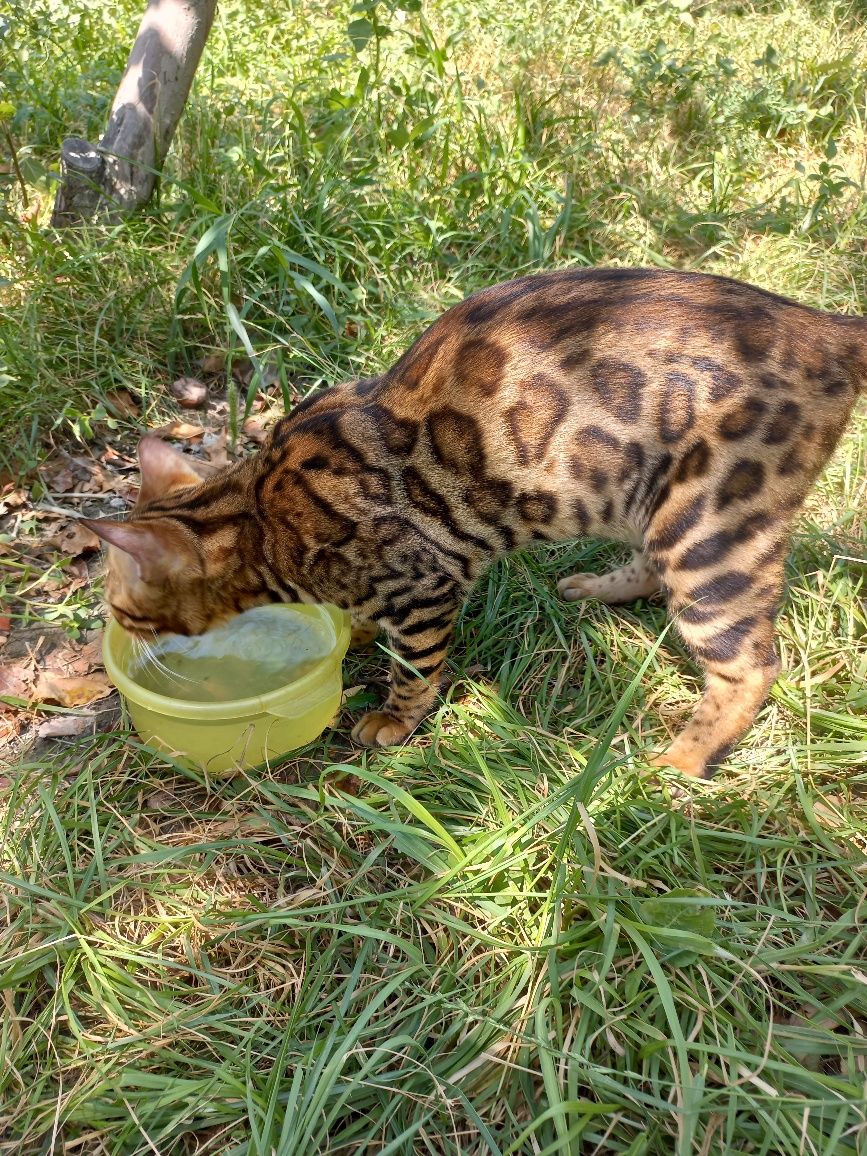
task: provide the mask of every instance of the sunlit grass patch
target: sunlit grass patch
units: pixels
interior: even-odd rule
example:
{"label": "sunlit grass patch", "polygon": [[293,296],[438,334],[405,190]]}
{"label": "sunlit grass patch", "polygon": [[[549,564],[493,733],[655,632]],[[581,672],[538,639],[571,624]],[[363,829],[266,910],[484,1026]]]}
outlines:
{"label": "sunlit grass patch", "polygon": [[[832,804],[845,822],[832,832],[817,816],[818,800],[799,776],[738,795],[710,785],[683,811],[659,796],[659,789],[619,768],[590,777],[568,749],[501,713],[468,710],[456,732],[394,761],[387,756],[349,760],[364,785],[359,796],[253,776],[214,795],[107,741],[81,766],[79,751],[47,769],[22,766],[5,835],[8,926],[4,973],[14,1015],[6,1020],[9,1079],[38,1065],[64,1069],[63,1121],[67,1136],[94,1126],[114,1151],[138,1150],[145,1135],[158,1146],[201,1131],[223,1152],[264,1126],[271,1143],[317,1144],[329,1150],[435,1131],[444,1151],[507,1149],[521,1134],[566,1149],[579,1138],[625,1150],[654,1123],[656,1150],[671,1149],[728,1121],[719,1151],[769,1130],[778,1150],[792,1150],[805,1117],[820,1151],[863,1128],[863,937],[856,914],[864,891],[843,803]],[[37,1082],[8,1115],[8,1127],[35,1138],[51,1124],[51,1089]],[[45,800],[45,807],[24,818],[23,793]],[[673,888],[689,896],[659,908]]]}

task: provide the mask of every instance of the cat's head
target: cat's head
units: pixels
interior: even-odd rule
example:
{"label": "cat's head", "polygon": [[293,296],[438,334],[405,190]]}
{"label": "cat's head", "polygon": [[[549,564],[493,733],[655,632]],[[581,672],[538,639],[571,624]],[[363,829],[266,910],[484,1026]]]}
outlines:
{"label": "cat's head", "polygon": [[[138,501],[126,520],[85,520],[85,524],[108,544],[105,595],[112,614],[127,631],[146,638],[158,633],[199,634],[263,598],[240,600],[234,577],[240,521],[234,525],[231,497],[223,497],[219,483],[209,482],[214,472],[173,449],[156,437],[145,437],[139,447],[141,486]],[[199,532],[195,519],[184,515],[205,504],[221,514],[216,532]]]}

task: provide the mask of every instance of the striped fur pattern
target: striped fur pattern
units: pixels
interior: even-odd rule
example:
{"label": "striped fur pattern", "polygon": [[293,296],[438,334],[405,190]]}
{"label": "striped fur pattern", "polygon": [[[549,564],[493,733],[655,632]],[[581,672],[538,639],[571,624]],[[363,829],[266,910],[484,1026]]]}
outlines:
{"label": "striped fur pattern", "polygon": [[570,574],[558,583],[563,598],[623,602],[662,591],[706,683],[695,713],[660,761],[692,775],[706,775],[749,728],[780,668],[773,639],[791,523],[839,439],[867,373],[867,321],[817,311],[727,278],[678,272],[600,269],[568,270],[519,279],[478,292],[441,316],[385,375],[313,393],[277,424],[269,441],[256,456],[202,482],[184,458],[153,438],[142,442],[142,495],[128,522],[93,525],[112,544],[107,590],[112,611],[128,630],[199,632],[232,614],[269,599],[330,601],[351,609],[360,641],[383,629],[395,654],[389,694],[382,707],[359,720],[353,737],[369,747],[399,743],[411,733],[436,700],[457,613],[470,588],[495,558],[535,543],[597,534],[632,544],[633,561],[607,575]]}

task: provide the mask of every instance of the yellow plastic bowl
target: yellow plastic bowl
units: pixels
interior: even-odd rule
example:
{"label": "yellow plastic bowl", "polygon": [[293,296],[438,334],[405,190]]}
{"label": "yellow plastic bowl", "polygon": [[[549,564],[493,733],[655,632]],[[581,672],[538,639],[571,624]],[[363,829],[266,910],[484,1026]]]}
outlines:
{"label": "yellow plastic bowl", "polygon": [[276,604],[267,608],[288,615],[302,615],[314,620],[332,643],[331,650],[302,676],[260,696],[217,702],[186,701],[158,694],[140,685],[129,675],[135,654],[132,637],[111,619],[103,637],[103,653],[106,670],[125,701],[136,730],[145,743],[167,753],[184,765],[207,770],[209,774],[228,775],[278,757],[315,739],[334,720],[342,698],[342,662],[350,641],[349,613],[331,605]]}

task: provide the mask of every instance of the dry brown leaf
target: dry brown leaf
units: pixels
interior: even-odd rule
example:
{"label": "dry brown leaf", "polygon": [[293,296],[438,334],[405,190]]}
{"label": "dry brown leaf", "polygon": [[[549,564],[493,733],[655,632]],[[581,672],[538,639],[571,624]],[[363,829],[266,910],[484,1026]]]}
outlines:
{"label": "dry brown leaf", "polygon": [[7,486],[0,495],[0,516],[19,508],[24,505],[29,501],[29,494],[24,488],[14,488]]}
{"label": "dry brown leaf", "polygon": [[167,438],[172,438],[180,440],[196,441],[204,435],[204,428],[200,425],[191,424],[181,420],[176,420],[150,431],[151,435]]}
{"label": "dry brown leaf", "polygon": [[262,444],[267,440],[269,435],[262,422],[254,418],[248,418],[243,425],[243,432],[245,437],[258,444]]}
{"label": "dry brown leaf", "polygon": [[65,641],[44,659],[45,674],[55,674],[67,676],[82,676],[90,674],[94,670],[102,670],[102,631],[94,631],[90,640],[83,644],[70,640]]}
{"label": "dry brown leaf", "polygon": [[[30,658],[0,664],[0,696],[4,696],[25,699],[29,697],[29,690],[32,685],[34,677],[34,664]],[[3,709],[2,703],[0,709]]]}
{"label": "dry brown leaf", "polygon": [[64,463],[55,463],[54,469],[44,468],[40,469],[39,473],[49,492],[57,495],[69,493],[76,490],[76,480],[71,470]]}
{"label": "dry brown leaf", "polygon": [[113,691],[105,673],[94,673],[86,677],[56,675],[49,672],[41,672],[31,696],[34,701],[54,704],[66,707],[82,706],[107,696]]}
{"label": "dry brown leaf", "polygon": [[90,674],[91,670],[103,670],[103,630],[90,630],[86,642],[80,643],[71,638],[63,638],[61,644],[45,655],[42,663],[43,674],[60,676]]}
{"label": "dry brown leaf", "polygon": [[71,522],[50,538],[49,543],[72,558],[77,558],[82,555],[97,552],[101,547],[101,542],[98,536],[79,522]]}
{"label": "dry brown leaf", "polygon": [[181,407],[188,409],[195,409],[203,407],[206,403],[208,398],[208,391],[206,386],[196,378],[182,377],[173,382],[169,389],[171,394],[178,402]]}
{"label": "dry brown leaf", "polygon": [[224,430],[214,433],[206,433],[203,439],[203,448],[211,464],[220,469],[230,464],[227,449],[227,434]]}
{"label": "dry brown leaf", "polygon": [[19,214],[19,221],[25,225],[33,225],[38,219],[42,204],[42,198],[36,195],[25,210],[24,208]]}
{"label": "dry brown leaf", "polygon": [[11,618],[7,615],[0,615],[0,642],[2,642],[2,636],[8,635],[11,629]]}
{"label": "dry brown leaf", "polygon": [[110,473],[102,468],[98,463],[94,462],[89,469],[89,476],[81,486],[82,492],[99,493],[114,492],[118,484],[118,480]]}
{"label": "dry brown leaf", "polygon": [[44,581],[44,588],[48,591],[63,590],[67,595],[81,588],[90,582],[90,576],[84,557],[72,560],[66,568],[57,572],[57,576],[50,577]]}
{"label": "dry brown leaf", "polygon": [[176,805],[176,800],[172,794],[164,790],[157,790],[145,798],[144,804],[147,809],[151,810],[164,811],[169,809]]}
{"label": "dry brown leaf", "polygon": [[200,363],[201,372],[211,375],[216,375],[224,372],[226,359],[224,353],[214,353],[203,358]]}
{"label": "dry brown leaf", "polygon": [[134,458],[120,452],[110,445],[106,445],[99,459],[105,464],[109,465],[113,468],[121,470],[128,470],[137,468],[137,463]]}
{"label": "dry brown leaf", "polygon": [[129,419],[136,419],[140,414],[141,408],[139,403],[127,389],[121,389],[108,392],[105,396],[105,401],[116,416]]}
{"label": "dry brown leaf", "polygon": [[233,362],[231,371],[234,379],[240,384],[246,386],[251,381],[254,371],[254,366],[251,360],[245,357],[237,360]]}
{"label": "dry brown leaf", "polygon": [[82,735],[93,727],[94,716],[90,714],[82,714],[80,715],[55,715],[43,722],[36,730],[37,737],[41,738],[74,737]]}

